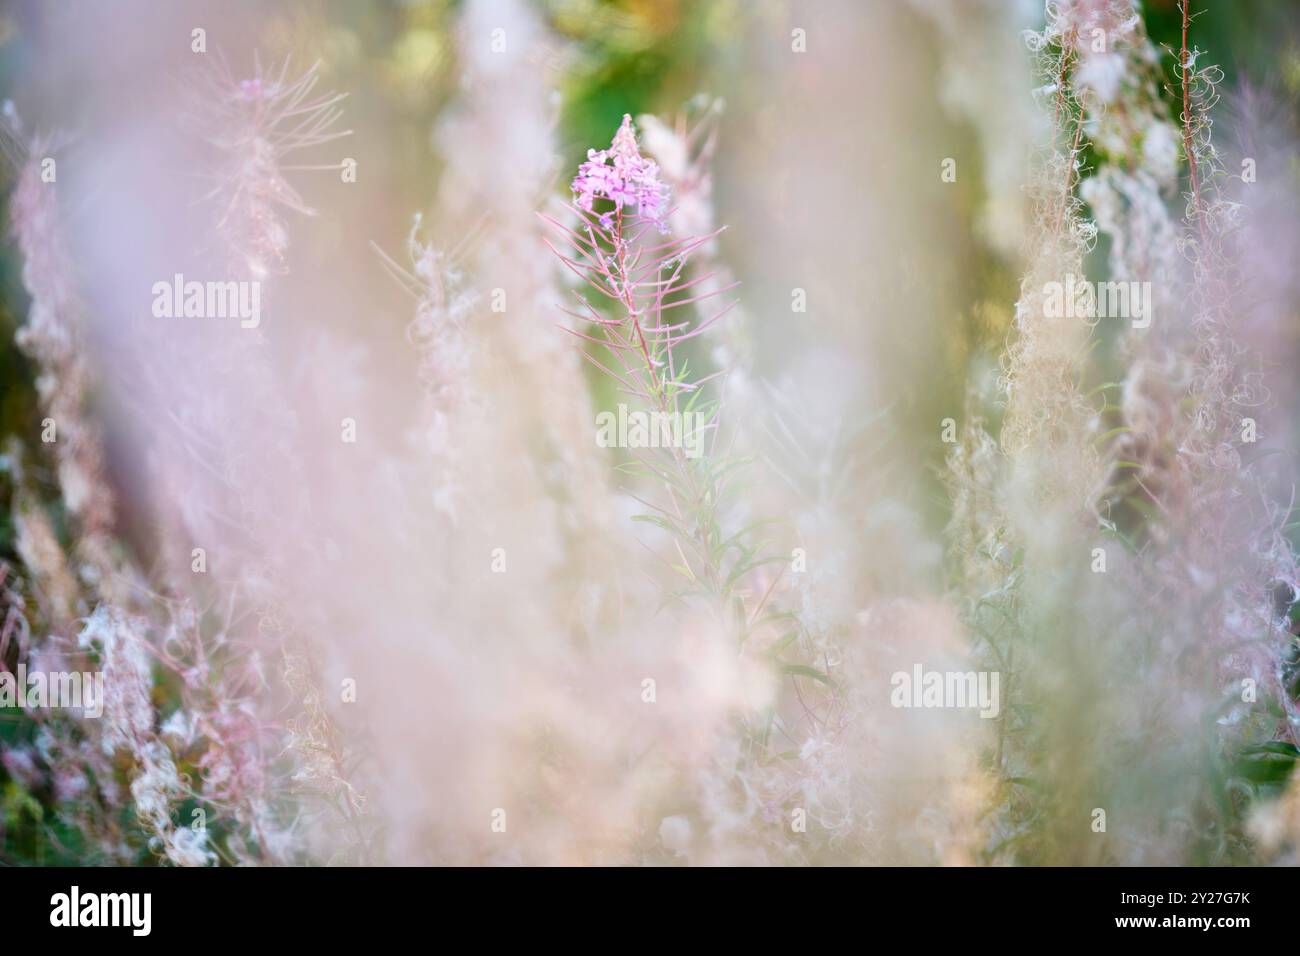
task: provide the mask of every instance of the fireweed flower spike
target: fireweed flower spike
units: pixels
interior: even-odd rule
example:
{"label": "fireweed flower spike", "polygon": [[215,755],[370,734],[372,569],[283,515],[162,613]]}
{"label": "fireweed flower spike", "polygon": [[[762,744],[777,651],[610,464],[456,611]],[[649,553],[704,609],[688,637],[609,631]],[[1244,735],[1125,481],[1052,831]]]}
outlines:
{"label": "fireweed flower spike", "polygon": [[[588,160],[582,164],[572,186],[577,207],[584,212],[593,212],[595,199],[610,200],[619,214],[625,208],[634,208],[638,216],[656,226],[660,233],[666,233],[667,186],[660,180],[658,164],[641,156],[637,145],[635,128],[627,113],[608,150],[588,150]],[[613,226],[613,214],[607,212],[599,214],[599,222],[605,230]]]}
{"label": "fireweed flower spike", "polygon": [[701,386],[722,371],[697,379],[674,350],[680,344],[707,331],[735,306],[734,302],[692,319],[708,300],[735,287],[710,285],[714,272],[688,276],[687,267],[692,255],[720,232],[661,240],[655,234],[666,232],[668,190],[655,163],[641,156],[630,116],[625,116],[608,150],[591,150],[573,182],[574,199],[569,208],[577,222],[572,226],[544,214],[568,248],[547,243],[566,267],[607,300],[613,316],[596,308],[582,291],[575,291],[578,308],[562,310],[580,325],[565,331],[609,350],[610,357],[599,357],[600,350],[584,350],[583,355],[627,393],[642,401],[649,410],[672,417],[689,412],[697,424],[690,441],[703,451],[703,461],[688,457],[683,448],[666,449],[661,461],[632,455],[651,477],[670,475],[671,500],[654,508],[670,526],[686,531],[690,580],[708,593],[723,595],[730,579],[710,538],[717,533],[718,481],[710,462],[709,440],[717,433],[718,405],[701,397]]}
{"label": "fireweed flower spike", "polygon": [[[590,151],[573,183],[574,200],[570,208],[579,221],[574,229],[549,216],[542,217],[561,232],[570,249],[566,254],[549,243],[564,265],[618,307],[623,319],[608,319],[579,294],[580,311],[564,310],[569,316],[604,330],[604,339],[570,329],[578,337],[611,348],[623,370],[613,371],[597,361],[597,365],[631,393],[662,412],[678,412],[679,395],[696,392],[704,381],[688,382],[685,368],[677,369],[673,351],[675,346],[706,331],[734,306],[733,302],[691,329],[691,320],[669,321],[668,310],[700,303],[734,287],[701,289],[711,275],[686,278],[686,266],[692,254],[722,230],[700,237],[680,237],[656,244],[645,237],[651,229],[666,233],[667,187],[660,179],[658,165],[641,157],[630,116],[625,116],[609,150]],[[716,419],[710,413],[707,431],[713,431]]]}
{"label": "fireweed flower spike", "polygon": [[[576,337],[604,348],[583,348],[584,357],[650,412],[686,423],[691,438],[648,449],[629,448],[630,461],[618,471],[641,481],[629,495],[646,510],[634,518],[666,532],[664,562],[676,575],[667,595],[681,622],[710,620],[724,657],[733,653],[740,670],[753,676],[756,695],[742,704],[733,745],[748,756],[735,768],[734,790],[748,795],[742,807],[722,799],[726,819],[782,804],[790,793],[807,793],[825,774],[826,747],[799,730],[810,713],[807,696],[823,690],[797,686],[800,679],[825,680],[825,696],[815,697],[811,735],[841,718],[840,684],[820,669],[831,665],[813,655],[815,646],[798,611],[780,586],[787,558],[769,551],[753,532],[774,522],[754,521],[733,490],[735,477],[750,463],[728,447],[735,436],[719,442],[721,400],[705,397],[707,383],[730,368],[699,374],[677,346],[712,329],[736,306],[736,301],[712,304],[738,286],[708,251],[719,231],[663,237],[670,210],[658,165],[641,158],[633,125],[626,116],[609,150],[590,152],[573,184],[572,223],[543,215],[563,242],[549,245],[566,267],[599,293],[602,301],[592,300],[586,288],[575,288],[576,307],[563,309],[576,325],[565,329]],[[781,735],[795,741],[798,759],[772,761],[768,736],[757,727],[780,726]]]}

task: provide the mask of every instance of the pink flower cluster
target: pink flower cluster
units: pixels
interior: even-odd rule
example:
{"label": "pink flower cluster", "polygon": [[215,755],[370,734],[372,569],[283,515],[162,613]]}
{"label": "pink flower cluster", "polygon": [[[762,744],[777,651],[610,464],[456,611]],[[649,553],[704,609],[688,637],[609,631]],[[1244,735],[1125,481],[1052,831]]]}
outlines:
{"label": "pink flower cluster", "polygon": [[[587,212],[593,211],[593,201],[599,197],[612,201],[618,210],[628,207],[635,208],[640,216],[656,225],[661,232],[667,231],[664,219],[667,202],[667,187],[659,178],[659,167],[655,162],[645,159],[640,153],[630,115],[625,115],[609,150],[589,150],[587,162],[582,163],[572,185],[578,208]],[[612,225],[612,214],[606,213],[599,217],[602,226],[608,230]]]}

